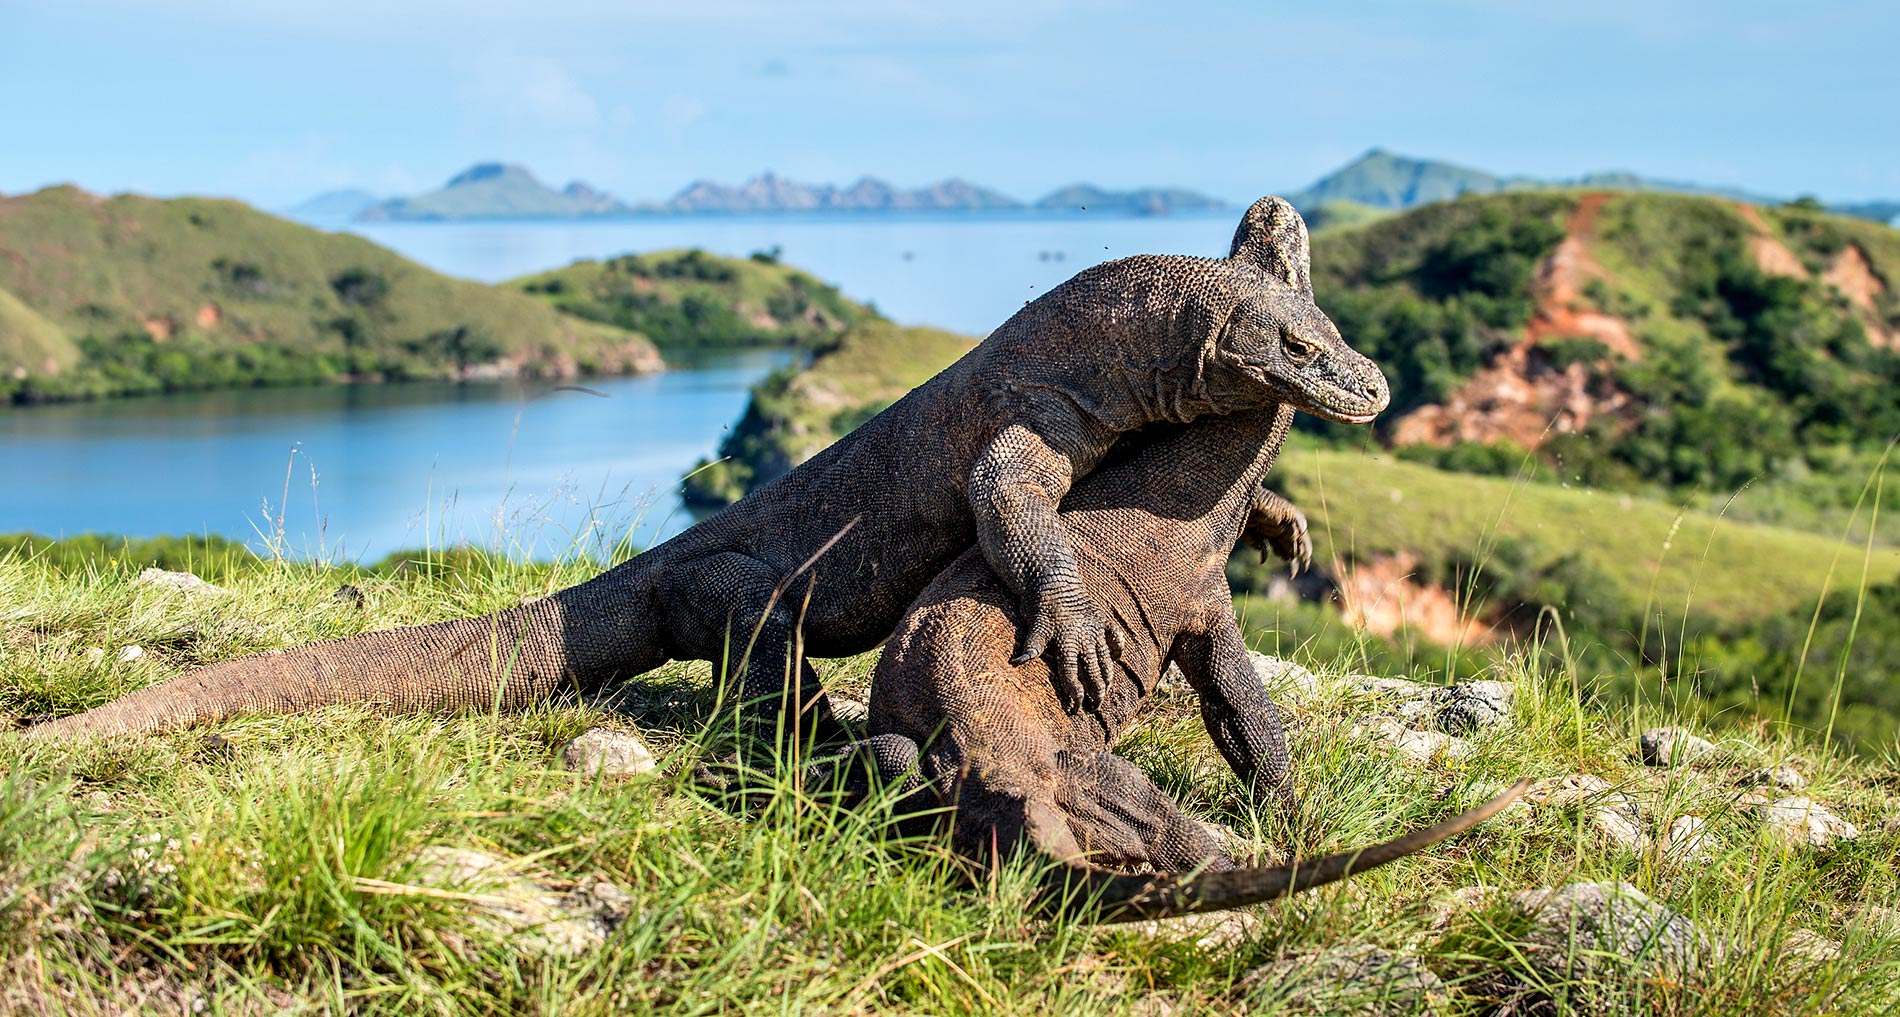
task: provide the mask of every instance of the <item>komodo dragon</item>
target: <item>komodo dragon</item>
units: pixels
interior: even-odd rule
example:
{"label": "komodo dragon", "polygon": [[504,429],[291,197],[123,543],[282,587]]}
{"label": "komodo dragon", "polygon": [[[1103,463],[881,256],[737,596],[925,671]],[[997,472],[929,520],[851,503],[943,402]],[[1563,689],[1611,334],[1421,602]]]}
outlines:
{"label": "komodo dragon", "polygon": [[956,556],[976,544],[1030,618],[1021,656],[1050,656],[1071,706],[1096,703],[1113,659],[1101,610],[1087,595],[1056,508],[1073,481],[1093,469],[1120,436],[1151,423],[1211,418],[1282,400],[1332,421],[1365,422],[1389,401],[1385,379],[1369,360],[1349,348],[1312,299],[1307,228],[1289,203],[1269,196],[1245,212],[1227,259],[1141,255],[1089,268],[1024,307],[964,357],[822,452],[713,517],[585,583],[487,616],[375,633],[207,665],[86,712],[28,727],[27,738],[158,731],[245,712],[289,712],[344,702],[373,702],[394,710],[519,707],[569,691],[588,692],[677,658],[732,662],[756,731],[768,734],[780,723],[793,667],[803,731],[832,729],[828,703],[805,655],[838,656],[865,651],[885,639],[911,599]]}
{"label": "komodo dragon", "polygon": [[[1468,828],[1496,813],[1524,790],[1522,784],[1478,808],[1392,841],[1291,866],[1239,868],[1208,829],[1186,815],[1142,771],[1110,749],[1173,661],[1196,691],[1211,740],[1259,804],[1292,806],[1286,743],[1279,717],[1252,665],[1235,617],[1224,565],[1238,538],[1301,563],[1311,556],[1303,515],[1260,483],[1280,450],[1294,411],[1286,404],[1233,413],[1220,427],[1170,426],[1114,455],[1070,492],[1060,512],[1088,593],[1105,607],[1122,643],[1118,666],[1098,708],[1073,717],[1065,711],[1044,660],[1011,661],[1022,616],[1015,599],[975,551],[963,555],[928,586],[898,625],[872,678],[869,741],[853,747],[885,781],[896,780],[948,814],[954,846],[968,858],[1029,847],[1067,864],[1057,868],[1058,904],[1111,922],[1228,908],[1267,900],[1385,864]],[[1155,875],[1121,875],[1104,867],[1152,866]],[[854,762],[846,787],[861,788],[863,773]]]}

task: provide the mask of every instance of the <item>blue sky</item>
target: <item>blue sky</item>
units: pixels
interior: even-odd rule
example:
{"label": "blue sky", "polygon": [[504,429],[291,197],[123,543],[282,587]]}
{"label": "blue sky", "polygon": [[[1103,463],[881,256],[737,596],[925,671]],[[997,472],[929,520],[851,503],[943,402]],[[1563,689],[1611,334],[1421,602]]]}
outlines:
{"label": "blue sky", "polygon": [[440,0],[0,0],[0,193],[68,180],[99,191],[224,194],[277,208],[326,189],[359,185],[384,194],[424,190],[478,159],[520,161],[554,184],[579,177],[630,199],[662,198],[695,177],[737,180],[768,168],[799,179],[845,182],[867,172],[910,186],[957,174],[1028,199],[1076,179],[1111,185],[1182,184],[1235,200],[1297,187],[1373,145],[1503,172],[1557,177],[1613,167],[1776,194],[1900,199],[1900,3],[1625,2],[1070,3],[1065,0],[674,0],[667,2]]}

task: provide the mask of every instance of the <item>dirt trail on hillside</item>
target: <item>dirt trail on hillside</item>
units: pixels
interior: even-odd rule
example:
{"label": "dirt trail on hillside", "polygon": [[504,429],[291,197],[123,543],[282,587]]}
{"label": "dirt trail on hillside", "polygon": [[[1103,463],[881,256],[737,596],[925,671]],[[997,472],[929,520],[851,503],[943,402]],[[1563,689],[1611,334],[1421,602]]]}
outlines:
{"label": "dirt trail on hillside", "polygon": [[1504,438],[1525,449],[1537,447],[1548,433],[1580,430],[1603,414],[1617,414],[1629,403],[1626,395],[1593,382],[1591,365],[1575,363],[1560,370],[1534,350],[1541,343],[1569,337],[1599,340],[1613,355],[1636,360],[1641,352],[1623,320],[1588,307],[1582,292],[1589,279],[1613,280],[1590,253],[1597,215],[1611,197],[1607,191],[1583,194],[1566,223],[1564,240],[1539,264],[1533,285],[1538,304],[1521,340],[1499,354],[1440,405],[1424,406],[1401,418],[1392,429],[1394,444],[1450,445],[1460,442],[1490,443]]}

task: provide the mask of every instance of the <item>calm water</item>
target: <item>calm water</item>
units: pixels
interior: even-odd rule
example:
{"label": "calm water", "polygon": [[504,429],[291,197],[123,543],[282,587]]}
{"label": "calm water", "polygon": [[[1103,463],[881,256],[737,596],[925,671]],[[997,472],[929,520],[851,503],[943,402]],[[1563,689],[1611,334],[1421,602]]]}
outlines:
{"label": "calm water", "polygon": [[281,512],[286,549],[299,555],[326,552],[365,562],[401,549],[467,542],[545,557],[579,544],[590,551],[633,531],[643,545],[689,524],[676,494],[680,474],[716,448],[724,429],[741,414],[748,389],[788,354],[738,355],[651,377],[587,382],[607,398],[540,385],[423,384],[254,390],[0,411],[0,532],[161,534],[214,533],[263,545]]}
{"label": "calm water", "polygon": [[1225,254],[1240,210],[1165,217],[1099,217],[1084,213],[1050,216],[919,215],[846,217],[764,216],[700,216],[590,222],[410,223],[350,226],[351,230],[443,272],[496,283],[584,258],[692,246],[735,257],[779,246],[785,262],[813,272],[857,300],[873,301],[884,314],[903,323],[933,325],[982,336],[1031,299],[1088,265],[1137,253]]}
{"label": "calm water", "polygon": [[[678,477],[712,451],[745,407],[746,390],[786,358],[777,354],[723,358],[655,377],[590,383],[608,399],[541,386],[429,384],[231,392],[13,410],[0,407],[0,532],[157,534],[214,533],[262,545],[281,514],[287,550],[373,560],[398,549],[465,541],[542,556],[611,542],[631,530],[642,544],[677,531],[689,522],[677,498]],[[983,334],[1033,297],[1090,264],[1137,252],[1224,254],[1236,212],[1163,218],[1051,217],[702,217],[586,223],[398,224],[352,227],[371,239],[447,273],[493,282],[591,257],[687,246],[738,256],[778,245],[786,262],[804,267],[898,320]]]}

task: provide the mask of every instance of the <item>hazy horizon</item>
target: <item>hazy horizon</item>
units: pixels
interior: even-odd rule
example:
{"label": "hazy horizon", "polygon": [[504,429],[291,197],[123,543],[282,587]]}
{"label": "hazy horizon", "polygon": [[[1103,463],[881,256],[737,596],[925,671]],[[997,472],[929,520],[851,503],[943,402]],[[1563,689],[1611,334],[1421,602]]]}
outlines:
{"label": "hazy horizon", "polygon": [[1812,193],[1834,201],[1900,197],[1900,62],[1891,58],[1900,9],[1856,1],[1804,12],[1765,3],[1558,4],[1532,9],[1486,0],[1426,4],[1366,3],[1328,9],[1216,2],[1175,8],[1042,0],[937,5],[836,0],[801,5],[735,0],[683,6],[556,0],[526,8],[487,0],[417,0],[394,9],[360,0],[318,6],[232,0],[75,0],[12,11],[0,58],[9,144],[0,150],[0,193],[67,181],[94,191],[229,195],[275,209],[345,186],[387,195],[425,192],[476,161],[520,162],[554,187],[576,178],[630,200],[662,199],[695,178],[737,182],[768,169],[795,180],[844,184],[868,174],[911,188],[955,175],[1029,200],[1069,183],[1184,186],[1235,202],[1303,186],[1373,146],[1503,174],[1559,179],[1609,169],[1783,196]]}

